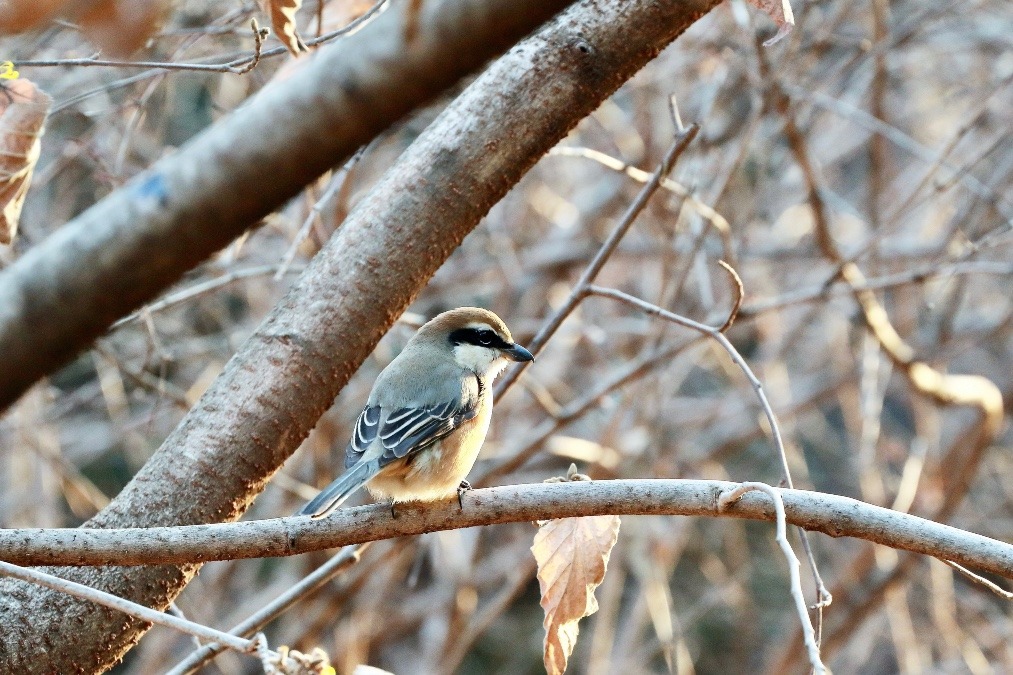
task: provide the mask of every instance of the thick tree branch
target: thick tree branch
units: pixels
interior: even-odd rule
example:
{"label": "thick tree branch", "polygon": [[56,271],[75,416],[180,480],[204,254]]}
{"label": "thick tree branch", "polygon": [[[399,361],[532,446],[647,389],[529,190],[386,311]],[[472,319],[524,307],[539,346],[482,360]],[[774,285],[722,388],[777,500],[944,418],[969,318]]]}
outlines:
{"label": "thick tree branch", "polygon": [[[728,516],[773,521],[775,513],[771,500],[760,493],[748,493],[725,509],[720,506],[718,497],[741,486],[726,481],[668,479],[543,483],[479,489],[465,493],[463,511],[454,499],[436,504],[401,504],[392,518],[388,504],[379,504],[343,509],[322,520],[297,517],[234,523],[141,529],[30,529],[0,530],[0,559],[20,565],[113,565],[176,564],[292,555],[366,542],[436,531],[505,523],[607,514],[630,515]],[[856,537],[894,548],[933,556],[1013,579],[1013,545],[914,516],[845,497],[802,490],[780,489],[788,522],[835,537]]]}
{"label": "thick tree branch", "polygon": [[569,4],[573,0],[443,0],[425,3],[419,14],[417,37],[406,45],[403,34],[405,2],[397,3],[358,33],[323,48],[290,79],[272,84],[233,114],[73,220],[0,274],[0,353],[5,354],[5,367],[0,374],[0,410],[12,404],[31,384],[80,351],[118,319],[153,298],[185,272],[242,233],[397,120],[471,72]]}
{"label": "thick tree branch", "polygon": [[[483,216],[551,146],[712,5],[715,0],[583,0],[495,63],[448,107],[361,202],[291,290],[234,357],[190,413],[120,495],[90,523],[93,527],[112,528],[206,523],[239,517],[279,465],[293,452],[388,327]],[[15,672],[101,670],[113,664],[148,628],[136,620],[20,582],[0,582],[0,622],[8,632],[0,645],[0,670]],[[157,608],[164,607],[183,589],[198,565],[60,570],[59,574]],[[289,169],[302,171],[295,160],[261,156],[272,181]],[[358,96],[355,80],[333,82],[323,68],[310,66],[323,81]],[[233,177],[219,192],[245,193],[229,166],[220,167]],[[153,239],[137,244],[146,256],[159,256],[159,244]],[[451,40],[437,25],[422,25],[436,39]],[[423,17],[440,12],[443,4],[425,3]],[[324,132],[299,142],[330,144]],[[133,202],[123,196],[118,205],[130,209]],[[288,111],[274,113],[295,124]],[[448,59],[460,56],[445,44]],[[103,291],[108,296],[122,292],[118,287]]]}

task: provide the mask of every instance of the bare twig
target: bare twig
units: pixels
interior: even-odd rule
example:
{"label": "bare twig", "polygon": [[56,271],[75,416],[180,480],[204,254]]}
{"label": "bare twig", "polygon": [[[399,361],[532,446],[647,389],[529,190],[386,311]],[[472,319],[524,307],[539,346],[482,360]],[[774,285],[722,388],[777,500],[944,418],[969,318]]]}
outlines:
{"label": "bare twig", "polygon": [[[793,487],[790,471],[778,423],[761,384],[744,359],[720,330],[678,315],[618,290],[591,286],[587,290],[587,295],[596,295],[621,301],[634,306],[648,314],[660,317],[704,334],[716,340],[725,350],[751,383],[770,426],[774,444],[781,463],[783,480],[789,488]],[[819,573],[805,532],[800,529],[799,533],[817,589],[818,597],[816,608],[827,606],[832,602],[832,595],[825,586]],[[736,303],[736,309],[741,300],[740,296]]]}
{"label": "bare twig", "polygon": [[743,372],[756,392],[770,426],[775,446],[780,458],[783,478],[788,487],[793,487],[784,446],[775,416],[760,382],[743,358],[718,328],[712,327],[663,309],[619,290],[593,286],[589,286],[586,294],[616,300],[629,304],[650,315],[665,319],[699,332],[716,340],[729,355],[733,361]]}
{"label": "bare twig", "polygon": [[[285,46],[264,50],[260,49],[268,31],[259,27],[255,19],[250,22],[254,33],[255,47],[253,52],[234,57],[225,62],[213,63],[196,62],[192,63],[111,60],[92,58],[36,60],[28,59],[13,61],[17,67],[107,67],[154,69],[154,72],[138,74],[142,78],[153,76],[167,70],[210,72],[224,72],[238,74],[248,73],[264,58],[277,56],[289,53]],[[390,0],[379,0],[366,13],[342,28],[305,42],[307,46],[315,46],[345,36],[353,34],[362,28],[385,8]]]}
{"label": "bare twig", "polygon": [[[170,294],[117,321],[111,327],[110,331],[136,321],[146,314],[149,315],[163,311],[171,307],[213,292],[241,280],[277,274],[282,268],[282,264],[272,264],[233,270],[214,278],[193,285]],[[301,273],[306,267],[302,265],[286,268],[285,273]]]}
{"label": "bare twig", "polygon": [[[665,177],[660,184],[662,188],[685,200],[688,205],[694,210],[716,231],[722,242],[723,254],[730,262],[734,260],[734,249],[729,222],[711,206],[703,202],[685,186],[671,178]],[[602,152],[588,148],[564,146],[557,146],[550,151],[549,155],[586,158],[595,161],[612,170],[623,173],[637,182],[646,183],[651,180],[652,174]]]}
{"label": "bare twig", "polygon": [[868,290],[881,290],[911,284],[919,284],[930,280],[958,275],[983,274],[991,274],[1005,276],[1013,275],[1013,265],[999,262],[985,261],[977,261],[946,265],[935,265],[919,267],[888,275],[866,279],[863,284],[843,285],[834,285],[842,279],[836,270],[825,282],[816,286],[795,290],[773,298],[752,301],[743,307],[740,314],[744,318],[751,318],[764,312],[797,304],[827,299],[836,295]]}
{"label": "bare twig", "polygon": [[[675,162],[696,136],[699,130],[698,124],[691,124],[688,128],[678,133],[651,177],[628,207],[613,230],[584,271],[564,303],[544,324],[529,344],[530,351],[537,355],[563,322],[579,304],[586,294],[587,287],[596,279],[598,274],[638,216],[661,185],[662,181],[670,172]],[[510,370],[498,383],[495,390],[497,398],[501,397],[515,381],[524,368],[523,364]]]}
{"label": "bare twig", "polygon": [[324,208],[334,197],[344,185],[351,169],[362,157],[366,146],[363,146],[346,161],[334,175],[324,193],[314,204],[307,215],[302,225],[290,244],[274,276],[274,280],[278,281],[286,274],[294,259],[299,247],[309,234],[313,224],[320,218]]}
{"label": "bare twig", "polygon": [[252,653],[256,651],[256,646],[253,642],[138,604],[117,596],[82,584],[57,577],[36,569],[22,567],[6,562],[0,561],[0,574],[36,584],[114,609],[144,621],[169,627],[199,638],[216,641],[231,649],[244,653]]}
{"label": "bare twig", "polygon": [[807,185],[809,203],[812,209],[816,240],[820,251],[827,260],[838,265],[841,278],[851,287],[868,329],[876,338],[886,354],[905,375],[914,390],[941,405],[976,407],[981,413],[981,423],[976,442],[962,457],[947,458],[955,469],[950,472],[944,502],[937,512],[938,517],[945,519],[955,510],[967,493],[985,450],[1000,431],[1004,417],[1003,392],[988,378],[981,375],[958,375],[944,373],[918,358],[914,349],[904,341],[893,325],[885,309],[873,292],[861,289],[866,283],[866,278],[856,263],[843,257],[833,237],[829,211],[822,195],[819,178],[806,141],[791,110],[790,99],[782,86],[776,79],[772,79],[770,85],[776,108],[783,118],[789,147]]}
{"label": "bare twig", "polygon": [[801,565],[787,539],[785,509],[780,493],[769,485],[757,482],[747,482],[719,496],[718,503],[719,509],[724,510],[737,501],[748,491],[759,491],[765,493],[773,501],[776,515],[776,533],[775,538],[788,563],[791,593],[802,628],[804,640],[811,665],[816,673],[826,673],[827,669],[822,662],[815,632],[808,611],[801,585],[799,570]]}
{"label": "bare twig", "polygon": [[688,343],[653,352],[641,358],[606,381],[599,387],[585,396],[569,404],[556,415],[535,429],[530,440],[525,441],[518,451],[510,453],[509,457],[480,476],[474,485],[487,485],[517,470],[533,457],[547,440],[560,429],[580,418],[596,407],[599,401],[612,392],[650,373],[660,363],[670,360],[687,348]]}
{"label": "bare twig", "polygon": [[726,271],[730,277],[734,285],[735,291],[735,298],[733,306],[729,313],[728,317],[724,323],[718,330],[719,333],[726,333],[732,326],[738,314],[743,302],[744,290],[742,280],[734,268],[723,260],[717,261]]}
{"label": "bare twig", "polygon": [[269,32],[267,28],[260,28],[255,18],[250,20],[254,39],[254,50],[251,54],[223,63],[190,63],[99,59],[94,57],[70,59],[35,60],[21,60],[16,62],[19,67],[109,67],[155,69],[162,71],[226,72],[236,74],[246,74],[255,68],[263,57],[287,52],[285,48],[262,51],[262,45]]}
{"label": "bare twig", "polygon": [[943,563],[949,566],[973,582],[986,588],[1005,600],[1013,600],[1013,592],[1006,590],[989,580],[975,573],[963,566],[950,560],[941,559]]}
{"label": "bare twig", "polygon": [[[228,634],[243,637],[260,630],[271,621],[289,609],[309,594],[317,590],[358,561],[363,551],[369,546],[369,541],[363,544],[346,546],[328,561],[257,612],[232,628]],[[216,641],[200,647],[166,674],[169,675],[188,675],[223,651],[226,647]]]}

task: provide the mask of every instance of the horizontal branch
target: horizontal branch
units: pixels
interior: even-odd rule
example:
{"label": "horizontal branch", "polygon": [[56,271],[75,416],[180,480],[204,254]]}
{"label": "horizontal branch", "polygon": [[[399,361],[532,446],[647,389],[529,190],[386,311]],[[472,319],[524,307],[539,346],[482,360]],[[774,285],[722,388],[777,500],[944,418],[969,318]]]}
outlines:
{"label": "horizontal branch", "polygon": [[[297,517],[223,524],[125,529],[0,529],[0,559],[22,565],[112,565],[179,564],[246,558],[288,556],[353,544],[444,530],[496,524],[605,514],[636,515],[726,516],[773,521],[776,513],[769,497],[754,491],[722,511],[717,503],[721,494],[739,486],[727,481],[671,480],[625,480],[529,484],[474,490],[464,494],[462,511],[455,500],[432,504],[399,504],[393,517],[387,504],[379,504],[343,509],[322,520]],[[798,490],[780,489],[789,523],[836,537],[849,536],[908,551],[922,553],[1013,579],[1013,545],[917,517],[837,495]]]}

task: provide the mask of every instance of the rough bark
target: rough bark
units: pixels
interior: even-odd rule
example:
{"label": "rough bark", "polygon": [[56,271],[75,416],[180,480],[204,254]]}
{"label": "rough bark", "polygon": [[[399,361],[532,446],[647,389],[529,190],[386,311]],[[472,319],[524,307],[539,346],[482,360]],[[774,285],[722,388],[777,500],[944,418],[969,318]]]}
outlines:
{"label": "rough bark", "polygon": [[199,262],[209,257],[411,110],[428,101],[547,20],[573,0],[441,0],[423,3],[414,40],[404,43],[405,2],[398,2],[359,32],[320,49],[313,59],[289,79],[271,85],[226,119],[75,218],[0,274],[0,354],[4,354],[4,368],[0,372],[0,410],[12,404],[28,387],[85,348],[115,321],[154,297]]}
{"label": "rough bark", "polygon": [[[296,448],[384,332],[486,212],[562,136],[710,7],[716,0],[589,0],[576,4],[495,63],[436,120],[357,207],[291,290],[229,363],[199,402],[126,488],[89,525],[102,528],[194,524],[233,519],[239,516],[273,473]],[[110,667],[148,628],[123,616],[21,582],[0,583],[0,670],[15,672],[92,672]],[[129,568],[59,569],[57,573],[155,607],[163,607],[179,593],[198,568],[193,565]]]}

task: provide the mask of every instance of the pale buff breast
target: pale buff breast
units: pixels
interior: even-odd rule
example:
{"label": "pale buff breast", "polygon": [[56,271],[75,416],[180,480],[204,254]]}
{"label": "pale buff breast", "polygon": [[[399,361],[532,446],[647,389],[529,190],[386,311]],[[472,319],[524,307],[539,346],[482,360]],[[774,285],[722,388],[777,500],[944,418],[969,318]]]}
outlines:
{"label": "pale buff breast", "polygon": [[463,425],[448,437],[413,456],[387,465],[381,472],[365,485],[375,499],[391,499],[395,501],[434,501],[456,495],[459,485],[467,476],[476,460],[490,426],[492,407],[490,396],[486,396],[480,404],[477,416]]}

